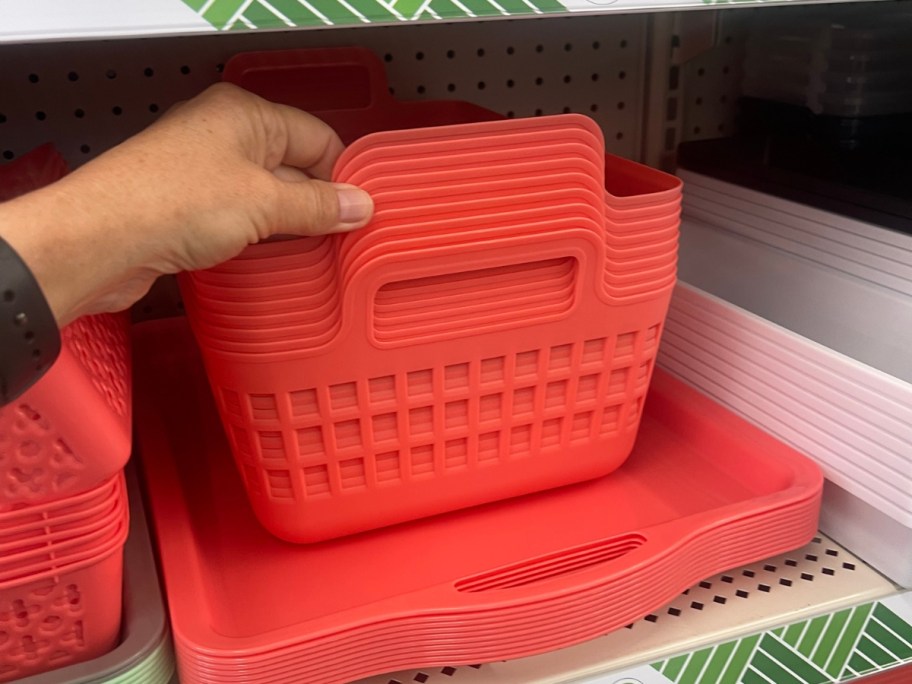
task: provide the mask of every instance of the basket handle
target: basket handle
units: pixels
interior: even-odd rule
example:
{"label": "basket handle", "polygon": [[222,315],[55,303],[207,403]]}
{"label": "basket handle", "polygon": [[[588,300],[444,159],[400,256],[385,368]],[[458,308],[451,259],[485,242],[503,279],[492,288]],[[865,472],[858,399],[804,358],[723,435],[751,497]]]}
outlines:
{"label": "basket handle", "polygon": [[223,80],[232,83],[274,102],[291,106],[311,112],[362,110],[390,104],[395,101],[388,91],[388,85],[382,62],[371,50],[358,47],[321,48],[241,53],[231,58],[225,65]]}
{"label": "basket handle", "polygon": [[[582,296],[594,295],[601,286],[599,277],[604,259],[603,244],[594,232],[585,228],[562,227],[555,225],[552,231],[511,236],[480,243],[472,242],[383,254],[366,263],[352,275],[343,294],[344,317],[348,326],[366,325],[364,332],[370,344],[382,348],[408,346],[416,343],[463,337],[489,331],[565,319],[576,309]],[[390,312],[391,298],[405,303],[405,310]],[[524,278],[532,283],[527,292],[515,284]]]}

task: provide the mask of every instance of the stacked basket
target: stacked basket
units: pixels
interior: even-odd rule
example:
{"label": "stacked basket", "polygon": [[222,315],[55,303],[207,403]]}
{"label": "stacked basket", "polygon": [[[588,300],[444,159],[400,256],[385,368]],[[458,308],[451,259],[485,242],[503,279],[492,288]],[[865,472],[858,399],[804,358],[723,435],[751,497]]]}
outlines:
{"label": "stacked basket", "polygon": [[[225,264],[182,278],[184,297],[240,471],[257,515],[270,532],[294,542],[313,542],[598,477],[617,469],[632,449],[675,276],[681,186],[677,178],[605,153],[601,131],[591,119],[577,115],[433,125],[441,103],[429,103],[424,127],[368,134],[354,142],[337,162],[333,177],[371,192],[377,210],[369,226],[352,234],[259,243]],[[371,53],[342,51],[344,57]]]}
{"label": "stacked basket", "polygon": [[[0,409],[0,681],[6,681],[96,657],[114,647],[119,637],[121,615],[122,551],[128,530],[128,505],[122,470],[130,452],[129,366],[126,319],[107,315],[82,318],[62,330],[62,351],[50,371],[16,401]],[[0,202],[55,181],[65,173],[65,163],[51,147],[45,145],[0,170]]]}

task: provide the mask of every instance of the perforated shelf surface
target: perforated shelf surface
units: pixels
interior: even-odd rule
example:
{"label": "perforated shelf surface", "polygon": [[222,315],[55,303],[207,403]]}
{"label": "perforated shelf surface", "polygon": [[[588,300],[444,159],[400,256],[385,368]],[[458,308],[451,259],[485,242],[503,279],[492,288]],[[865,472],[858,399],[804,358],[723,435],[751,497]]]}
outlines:
{"label": "perforated shelf surface", "polygon": [[[912,658],[912,608],[907,595],[897,594],[894,586],[843,547],[821,535],[799,550],[711,577],[686,591],[664,608],[623,629],[574,647],[518,660],[469,666],[428,668],[401,672],[360,680],[357,684],[553,684],[572,682],[595,684],[645,684],[688,681],[697,684],[735,684],[747,670],[756,669],[770,678],[749,681],[777,683],[784,680],[774,678],[777,659],[808,661],[817,679],[793,681],[850,681],[857,673],[887,668]],[[905,647],[893,645],[893,658],[881,657],[879,664],[869,661],[863,652],[874,650],[861,635],[869,631],[879,636],[882,621],[892,622],[896,618],[889,634]],[[845,658],[818,666],[813,661],[823,659],[823,649],[818,655],[812,647],[825,639],[844,646]],[[738,651],[747,655],[739,672],[708,668],[709,661]],[[797,622],[808,626],[782,629],[784,625]],[[844,626],[827,632],[826,626]],[[805,639],[790,645],[797,635]],[[798,651],[802,648],[810,654],[807,658]]]}

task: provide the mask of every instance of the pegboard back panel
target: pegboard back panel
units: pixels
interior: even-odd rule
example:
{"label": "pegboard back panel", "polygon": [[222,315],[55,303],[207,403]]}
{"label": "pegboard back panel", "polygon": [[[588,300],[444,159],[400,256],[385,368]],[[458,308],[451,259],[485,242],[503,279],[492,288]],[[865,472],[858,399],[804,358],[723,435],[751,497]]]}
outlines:
{"label": "pegboard back panel", "polygon": [[220,78],[221,65],[232,55],[241,51],[326,46],[363,45],[384,58],[393,92],[401,99],[459,99],[473,102],[511,116],[530,116],[573,111],[588,114],[603,126],[609,151],[632,158],[639,158],[646,77],[645,62],[648,16],[633,15],[405,26],[294,32],[227,34],[223,35],[4,46],[0,47],[0,162],[9,160],[44,142],[54,142],[74,167],[150,124],[175,102],[189,98]]}
{"label": "pegboard back panel", "polygon": [[[735,131],[738,99],[740,95],[745,47],[751,23],[757,16],[757,10],[744,10],[737,12],[716,13],[716,42],[713,48],[698,55],[684,64],[682,68],[683,101],[681,127],[681,142],[715,138],[731,135]],[[796,11],[779,8],[777,12]]]}

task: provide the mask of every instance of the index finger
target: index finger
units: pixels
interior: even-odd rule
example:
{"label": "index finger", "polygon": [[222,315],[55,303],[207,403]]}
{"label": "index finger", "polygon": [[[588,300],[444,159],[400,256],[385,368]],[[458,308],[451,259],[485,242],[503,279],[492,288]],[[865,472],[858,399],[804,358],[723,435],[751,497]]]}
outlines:
{"label": "index finger", "polygon": [[334,164],[344,149],[342,141],[329,125],[313,115],[285,105],[273,105],[279,129],[269,143],[278,143],[280,149],[271,150],[270,161],[270,170],[282,164],[304,170],[314,177],[324,180],[330,180]]}

